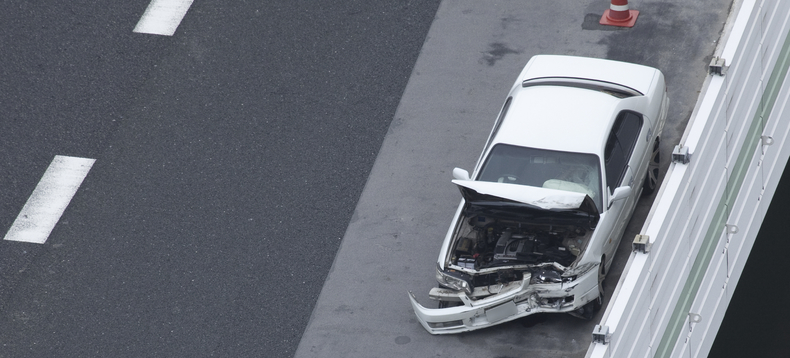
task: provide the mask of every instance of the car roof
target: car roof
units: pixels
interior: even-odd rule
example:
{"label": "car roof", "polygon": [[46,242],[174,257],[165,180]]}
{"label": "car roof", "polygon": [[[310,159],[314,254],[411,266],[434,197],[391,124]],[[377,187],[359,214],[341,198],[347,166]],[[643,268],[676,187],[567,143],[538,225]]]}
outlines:
{"label": "car roof", "polygon": [[517,87],[511,92],[512,100],[507,113],[494,139],[493,144],[503,143],[521,146],[569,152],[589,153],[600,155],[611,124],[614,119],[620,98],[604,92],[567,86],[542,85],[523,88]]}

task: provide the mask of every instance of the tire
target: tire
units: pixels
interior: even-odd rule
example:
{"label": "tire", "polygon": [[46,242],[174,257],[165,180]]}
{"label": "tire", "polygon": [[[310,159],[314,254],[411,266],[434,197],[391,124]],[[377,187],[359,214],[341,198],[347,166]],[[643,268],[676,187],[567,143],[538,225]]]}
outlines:
{"label": "tire", "polygon": [[603,306],[603,300],[605,293],[605,278],[606,274],[605,270],[605,257],[602,257],[598,275],[598,287],[599,295],[596,300],[592,301],[594,310],[596,312],[600,310]]}
{"label": "tire", "polygon": [[602,257],[601,264],[599,269],[598,278],[598,286],[599,294],[597,298],[584,305],[580,313],[577,313],[576,316],[581,318],[585,320],[592,320],[597,312],[603,307],[603,303],[605,282],[605,257]]}
{"label": "tire", "polygon": [[650,159],[643,187],[642,195],[645,196],[652,194],[657,189],[659,175],[660,153],[659,146],[660,148],[660,141],[657,137],[654,144],[652,153]]}

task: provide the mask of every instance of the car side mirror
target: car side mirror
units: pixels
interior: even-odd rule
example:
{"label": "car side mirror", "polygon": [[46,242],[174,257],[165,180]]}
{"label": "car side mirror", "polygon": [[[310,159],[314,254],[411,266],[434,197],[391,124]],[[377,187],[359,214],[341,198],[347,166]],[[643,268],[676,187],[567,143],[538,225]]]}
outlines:
{"label": "car side mirror", "polygon": [[454,179],[461,180],[470,180],[470,177],[468,171],[457,167],[453,169],[453,175]]}
{"label": "car side mirror", "polygon": [[609,198],[609,208],[616,201],[622,200],[628,198],[630,195],[632,190],[630,186],[623,186],[616,188]]}

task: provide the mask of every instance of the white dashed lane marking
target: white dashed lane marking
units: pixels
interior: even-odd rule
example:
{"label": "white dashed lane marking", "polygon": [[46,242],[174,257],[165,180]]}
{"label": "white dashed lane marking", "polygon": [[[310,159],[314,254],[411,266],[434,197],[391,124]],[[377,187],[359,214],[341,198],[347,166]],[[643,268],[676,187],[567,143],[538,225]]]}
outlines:
{"label": "white dashed lane marking", "polygon": [[27,242],[44,244],[54,227],[57,223],[94,163],[95,159],[82,158],[65,156],[55,156],[45,173],[5,236],[4,240]]}
{"label": "white dashed lane marking", "polygon": [[159,35],[172,36],[193,2],[193,0],[152,0],[134,29],[133,32]]}

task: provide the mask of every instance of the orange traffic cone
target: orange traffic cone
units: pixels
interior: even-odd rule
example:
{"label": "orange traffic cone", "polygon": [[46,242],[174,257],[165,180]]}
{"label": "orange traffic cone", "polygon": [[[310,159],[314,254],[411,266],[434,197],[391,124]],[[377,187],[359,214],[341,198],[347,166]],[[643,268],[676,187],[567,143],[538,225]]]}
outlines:
{"label": "orange traffic cone", "polygon": [[628,0],[611,0],[610,9],[605,11],[599,23],[603,25],[626,27],[632,27],[634,26],[639,12],[635,10],[628,10]]}

